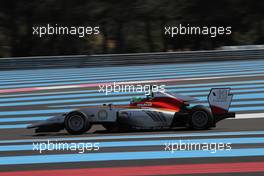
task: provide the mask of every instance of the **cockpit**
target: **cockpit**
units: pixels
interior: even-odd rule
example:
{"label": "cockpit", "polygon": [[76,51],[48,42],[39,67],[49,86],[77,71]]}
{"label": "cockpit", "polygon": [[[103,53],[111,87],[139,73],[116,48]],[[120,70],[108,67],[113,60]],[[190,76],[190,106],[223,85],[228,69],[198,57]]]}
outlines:
{"label": "cockpit", "polygon": [[192,97],[179,94],[166,91],[167,92],[153,92],[149,95],[148,96],[147,94],[145,98],[141,97],[135,97],[131,98],[130,102],[131,104],[136,103],[143,102],[141,101],[148,100],[158,97],[158,98],[163,97],[175,99],[180,100],[186,102],[191,102],[198,101],[199,99]]}

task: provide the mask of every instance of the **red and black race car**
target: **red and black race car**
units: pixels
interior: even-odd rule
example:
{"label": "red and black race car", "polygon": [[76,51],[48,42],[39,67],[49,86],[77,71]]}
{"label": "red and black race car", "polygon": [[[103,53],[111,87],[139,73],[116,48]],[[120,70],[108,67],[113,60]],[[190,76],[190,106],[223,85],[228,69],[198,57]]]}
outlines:
{"label": "red and black race car", "polygon": [[36,128],[36,132],[56,132],[65,129],[71,134],[81,134],[86,132],[95,124],[102,124],[107,130],[112,131],[136,129],[147,129],[151,130],[162,129],[167,129],[177,127],[187,127],[191,129],[203,130],[215,127],[217,122],[226,118],[231,118],[235,117],[235,113],[231,112],[228,112],[233,96],[230,92],[231,88],[212,88],[208,96],[209,108],[202,105],[191,106],[190,104],[194,103],[198,100],[192,97],[166,92],[152,92],[150,95],[143,98],[136,97],[131,99],[130,103],[127,105],[113,105],[111,104],[99,106],[92,106],[78,109],[68,113],[58,115],[49,119],[28,126],[28,128]]}

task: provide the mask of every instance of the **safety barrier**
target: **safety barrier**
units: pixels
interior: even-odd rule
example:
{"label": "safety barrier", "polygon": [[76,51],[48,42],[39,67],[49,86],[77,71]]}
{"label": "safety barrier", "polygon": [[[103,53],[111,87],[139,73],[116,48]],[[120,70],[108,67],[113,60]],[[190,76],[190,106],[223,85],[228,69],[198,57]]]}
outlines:
{"label": "safety barrier", "polygon": [[93,55],[84,55],[62,56],[24,57],[4,58],[0,58],[0,70],[23,69],[57,68],[80,67],[91,67],[108,66],[131,65],[152,64],[171,63],[194,62],[217,61],[239,60],[262,59],[264,58],[264,49],[246,49],[242,50],[224,50],[202,51],[171,52],[149,53],[125,54],[115,54]]}

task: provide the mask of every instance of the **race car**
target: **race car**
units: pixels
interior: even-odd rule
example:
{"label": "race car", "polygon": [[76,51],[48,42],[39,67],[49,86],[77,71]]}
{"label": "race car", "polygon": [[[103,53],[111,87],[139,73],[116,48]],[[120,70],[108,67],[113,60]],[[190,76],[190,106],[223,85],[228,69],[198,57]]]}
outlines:
{"label": "race car", "polygon": [[91,125],[100,124],[109,131],[115,131],[139,129],[148,130],[169,129],[177,127],[187,127],[196,130],[203,130],[215,127],[217,122],[227,118],[234,118],[236,113],[228,111],[232,100],[233,94],[230,93],[231,89],[229,88],[212,88],[208,96],[209,108],[200,104],[192,106],[190,104],[198,101],[198,99],[188,96],[167,92],[152,92],[144,98],[138,97],[133,97],[128,105],[122,105],[104,104],[101,106],[92,106],[79,109],[67,113],[61,114],[46,120],[29,125],[27,128],[36,128],[35,133],[52,132],[58,132],[61,130],[66,129],[68,133],[75,135],[78,134],[82,134],[88,131],[93,126]]}

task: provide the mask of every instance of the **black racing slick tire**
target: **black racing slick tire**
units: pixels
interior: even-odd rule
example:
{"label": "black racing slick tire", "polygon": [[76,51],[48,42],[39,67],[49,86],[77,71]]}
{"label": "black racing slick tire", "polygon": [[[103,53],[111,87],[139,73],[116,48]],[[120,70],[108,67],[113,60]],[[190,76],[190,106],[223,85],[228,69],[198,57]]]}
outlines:
{"label": "black racing slick tire", "polygon": [[87,117],[81,113],[79,112],[71,112],[73,113],[69,113],[65,118],[65,122],[64,120],[65,126],[65,128],[69,134],[75,135],[82,134],[86,132],[91,128],[91,124],[89,122]]}
{"label": "black racing slick tire", "polygon": [[190,125],[191,129],[198,130],[204,130],[208,129],[213,126],[212,125],[214,121],[212,113],[205,107],[201,105],[197,105],[192,108],[192,111],[190,119]]}

